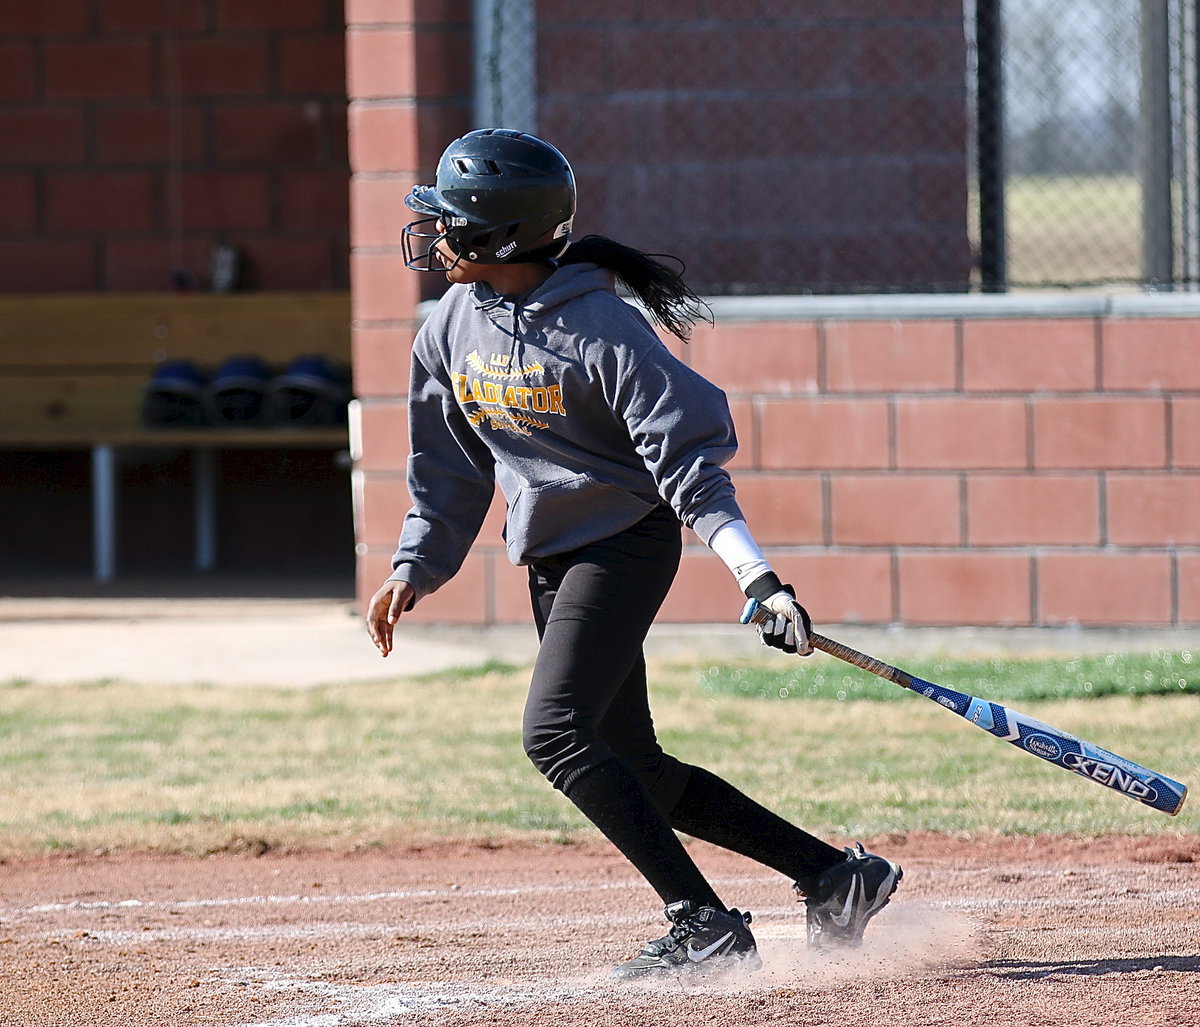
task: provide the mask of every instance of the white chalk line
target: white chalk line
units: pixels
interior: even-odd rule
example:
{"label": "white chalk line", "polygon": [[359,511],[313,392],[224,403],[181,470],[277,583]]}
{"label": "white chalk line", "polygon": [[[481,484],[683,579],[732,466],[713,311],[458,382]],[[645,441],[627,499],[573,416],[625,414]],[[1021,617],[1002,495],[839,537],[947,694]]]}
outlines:
{"label": "white chalk line", "polygon": [[[452,898],[490,898],[635,889],[644,889],[640,881],[602,883],[582,882],[552,885],[544,884],[503,888],[437,888],[350,894],[237,896],[218,898],[179,900],[144,900],[138,899],[59,902],[25,906],[15,905],[0,908],[0,917],[12,919],[39,914],[129,910],[133,911],[213,909],[264,906],[305,906],[340,905]],[[1073,904],[1079,899],[1006,896],[963,897],[928,901],[923,904],[933,907],[974,911],[992,911],[1017,908],[1050,909]],[[1190,889],[1175,889],[1149,892],[1139,897],[1146,906],[1167,908],[1184,901],[1195,902],[1200,898],[1200,887]],[[775,884],[771,877],[713,879],[720,889]]]}
{"label": "white chalk line", "polygon": [[[166,909],[176,910],[262,906],[350,904],[464,897],[494,898],[572,892],[628,890],[644,888],[644,883],[631,879],[627,881],[605,882],[587,881],[502,887],[470,888],[455,885],[429,888],[380,891],[367,893],[260,895],[171,900],[126,899],[85,901],[79,900],[31,905],[0,905],[0,916],[15,917],[33,914],[103,910],[143,910]],[[723,888],[747,887],[777,883],[782,879],[777,875],[714,878],[712,883]],[[936,873],[943,878],[951,875],[967,879],[992,872],[989,867],[949,871],[940,868]],[[999,906],[1011,906],[1025,902],[1037,905],[1044,900],[1003,899],[962,900],[968,902],[993,902]],[[1024,870],[1024,880],[1059,876],[1062,871],[1052,870],[1041,872]],[[1155,895],[1185,895],[1195,898],[1197,891],[1147,893],[1151,901]]]}
{"label": "white chalk line", "polygon": [[[523,886],[472,888],[453,886],[373,892],[369,893],[264,895],[178,900],[149,900],[137,899],[58,902],[24,906],[20,905],[0,906],[0,916],[30,914],[107,910],[200,909],[250,906],[350,904],[468,897],[489,898],[574,892],[645,889],[644,883],[632,879],[627,881],[601,883],[590,881],[556,884],[532,884]],[[757,876],[713,879],[719,887],[741,887],[779,882],[779,877]]]}
{"label": "white chalk line", "polygon": [[[332,921],[254,926],[176,926],[127,929],[93,927],[73,934],[72,941],[78,944],[122,945],[170,942],[265,944],[291,940],[317,940],[325,938],[358,938],[388,942],[409,937],[419,924],[420,917],[410,915],[396,921],[352,922]],[[978,916],[1018,909],[1047,911],[1076,905],[1075,899],[996,899],[982,897],[910,901],[895,904],[909,919],[926,913],[949,912]],[[535,931],[545,927],[548,920],[561,929],[586,929],[596,921],[593,914],[518,915],[506,911],[484,919],[477,913],[454,919],[439,918],[429,936],[479,929],[492,918],[507,930]],[[803,909],[795,905],[757,907],[754,912],[754,934],[760,939],[803,939],[805,935]],[[645,923],[646,913],[628,914],[607,913],[604,922],[610,926],[633,926]],[[1194,894],[1181,892],[1156,895],[1154,905],[1172,909],[1182,901],[1197,899]],[[61,939],[68,926],[38,931],[37,938]]]}
{"label": "white chalk line", "polygon": [[[133,942],[186,941],[203,942],[207,941],[270,942],[292,939],[306,940],[327,937],[359,937],[384,941],[411,937],[416,926],[411,917],[399,922],[352,923],[337,921],[302,924],[286,924],[256,927],[175,927],[132,929],[90,929],[76,936],[78,940],[120,945]],[[595,916],[581,914],[572,916],[504,916],[496,918],[506,930],[545,928],[549,922],[558,928],[584,928],[597,922]],[[477,916],[456,920],[439,920],[429,935],[478,930],[484,925],[481,918]],[[631,925],[645,922],[645,915],[609,915],[605,916],[605,925]],[[39,932],[39,938],[62,938],[62,929]]]}
{"label": "white chalk line", "polygon": [[[476,888],[456,886],[380,891],[367,893],[260,895],[171,900],[151,900],[132,898],[117,900],[73,901],[25,905],[0,906],[0,916],[14,917],[31,914],[102,910],[204,909],[249,906],[350,904],[462,897],[492,898],[570,892],[625,890],[645,887],[642,883],[632,879],[627,881],[607,882],[586,881],[560,884],[534,884],[519,886]],[[714,884],[724,888],[775,884],[781,879],[776,875],[715,878]],[[949,872],[962,877],[976,876],[982,871],[972,869]],[[948,871],[938,870],[939,875],[945,877]],[[1033,880],[1035,874],[1027,874],[1027,879]]]}
{"label": "white chalk line", "polygon": [[250,968],[219,980],[224,985],[238,987],[253,986],[265,992],[306,997],[339,1006],[338,1011],[292,1015],[277,1019],[242,1021],[235,1027],[354,1027],[433,1012],[450,1012],[468,1008],[509,1007],[547,1003],[557,1005],[619,995],[621,991],[610,984],[601,985],[586,981],[548,985],[506,983],[501,987],[445,983],[381,984],[357,984],[341,985],[309,978],[283,975],[262,968]]}
{"label": "white chalk line", "polygon": [[588,882],[568,885],[544,885],[498,888],[436,888],[383,891],[370,893],[309,895],[305,894],[242,896],[180,900],[147,900],[137,899],[58,902],[38,905],[0,907],[0,913],[10,915],[119,909],[192,909],[227,908],[245,906],[350,904],[462,897],[493,898],[541,893],[593,890],[611,890],[636,887],[638,883],[631,881],[596,884]]}
{"label": "white chalk line", "polygon": [[[91,928],[73,935],[75,941],[117,945],[179,941],[204,942],[272,942],[293,939],[309,940],[327,937],[356,937],[386,941],[410,937],[417,925],[411,916],[401,921],[389,922],[354,923],[337,921],[261,926],[226,927],[194,926],[145,927],[133,929]],[[756,937],[804,937],[804,913],[795,906],[758,908],[754,916]],[[585,928],[596,923],[594,914],[517,916],[507,913],[494,917],[507,930],[521,929],[532,930],[543,929],[550,921],[557,928]],[[477,915],[454,920],[439,919],[431,935],[480,929],[484,921]],[[608,926],[630,926],[645,923],[645,914],[610,914],[603,919]],[[35,937],[61,939],[67,927],[40,931]],[[783,921],[792,921],[800,926],[789,926]],[[777,919],[779,924],[766,924]]]}
{"label": "white chalk line", "polygon": [[[232,942],[265,944],[291,940],[317,940],[325,938],[359,938],[388,942],[411,935],[415,925],[411,916],[402,920],[359,923],[337,921],[259,926],[220,927],[198,926],[145,927],[138,929],[91,928],[72,937],[75,943],[119,946],[137,943],[186,942],[213,944]],[[955,899],[904,902],[903,907],[908,915],[920,915],[922,911],[946,911],[980,916],[1014,910],[1042,910],[1061,909],[1076,905],[1075,899]],[[795,906],[757,907],[753,931],[759,939],[802,939],[805,935],[803,912]],[[547,916],[516,916],[509,913],[496,916],[506,930],[535,930],[546,926]],[[439,919],[432,935],[482,928],[483,920],[477,915],[453,920]],[[567,915],[555,914],[552,919],[557,927],[585,929],[596,921],[591,914]],[[1155,897],[1154,907],[1176,908],[1181,901],[1196,901],[1195,893],[1168,893]],[[609,914],[604,917],[608,926],[631,926],[646,922],[645,914]],[[37,938],[62,940],[65,927],[37,932]]]}

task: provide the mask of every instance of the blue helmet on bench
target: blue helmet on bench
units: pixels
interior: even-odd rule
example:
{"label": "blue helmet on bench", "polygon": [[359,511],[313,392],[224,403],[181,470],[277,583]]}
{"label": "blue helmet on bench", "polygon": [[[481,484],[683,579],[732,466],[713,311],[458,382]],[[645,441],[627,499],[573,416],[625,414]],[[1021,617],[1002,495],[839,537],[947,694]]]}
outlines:
{"label": "blue helmet on bench", "polygon": [[143,391],[140,415],[143,424],[151,428],[204,426],[209,423],[206,401],[206,391],[209,384],[208,378],[194,362],[183,360],[164,362],[155,368]]}
{"label": "blue helmet on bench", "polygon": [[285,370],[270,383],[267,400],[269,421],[277,425],[338,425],[346,423],[347,406],[351,395],[349,370],[345,365],[322,356],[302,356],[294,359]]}
{"label": "blue helmet on bench", "polygon": [[207,404],[213,423],[219,426],[238,427],[251,427],[263,424],[266,416],[265,397],[271,375],[263,361],[255,356],[235,356],[227,359],[221,364],[209,385],[207,393]]}

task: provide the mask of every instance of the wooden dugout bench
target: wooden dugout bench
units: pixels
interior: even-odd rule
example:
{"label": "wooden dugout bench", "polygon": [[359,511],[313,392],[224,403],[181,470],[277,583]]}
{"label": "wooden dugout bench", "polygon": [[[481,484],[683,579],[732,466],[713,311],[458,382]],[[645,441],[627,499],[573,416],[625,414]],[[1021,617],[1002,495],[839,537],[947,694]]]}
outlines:
{"label": "wooden dugout bench", "polygon": [[116,576],[119,461],[123,455],[148,450],[190,450],[194,532],[194,567],[211,571],[217,559],[217,452],[222,449],[347,449],[348,439],[345,427],[154,428],[141,424],[142,393],[155,365],[170,360],[190,360],[210,370],[229,356],[255,355],[271,367],[281,367],[299,355],[321,355],[350,365],[350,298],[345,292],[319,293],[171,294],[63,294],[0,296],[0,450],[90,450],[91,490],[94,579],[105,582]]}

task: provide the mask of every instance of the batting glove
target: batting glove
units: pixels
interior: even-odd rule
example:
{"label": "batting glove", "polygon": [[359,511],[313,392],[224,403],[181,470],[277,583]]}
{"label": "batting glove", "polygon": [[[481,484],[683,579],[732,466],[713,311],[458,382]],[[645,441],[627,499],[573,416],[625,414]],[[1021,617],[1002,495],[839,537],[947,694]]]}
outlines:
{"label": "batting glove", "polygon": [[776,574],[769,572],[754,580],[744,591],[749,599],[742,616],[742,623],[753,622],[758,627],[760,639],[764,645],[802,656],[808,656],[814,651],[809,638],[812,631],[811,619],[803,606],[796,601],[794,589],[789,585],[783,585]]}

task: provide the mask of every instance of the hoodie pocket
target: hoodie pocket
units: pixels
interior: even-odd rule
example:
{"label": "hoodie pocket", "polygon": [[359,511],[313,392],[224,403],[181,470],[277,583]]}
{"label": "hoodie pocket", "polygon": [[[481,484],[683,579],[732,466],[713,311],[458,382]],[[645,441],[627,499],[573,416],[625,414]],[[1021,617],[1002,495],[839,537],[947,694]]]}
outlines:
{"label": "hoodie pocket", "polygon": [[518,488],[509,503],[505,529],[506,548],[513,563],[523,564],[538,558],[564,553],[615,534],[638,522],[659,504],[657,497],[644,497],[581,474],[567,477],[539,485],[528,485]]}

